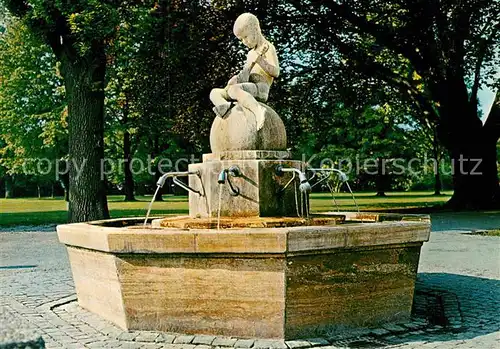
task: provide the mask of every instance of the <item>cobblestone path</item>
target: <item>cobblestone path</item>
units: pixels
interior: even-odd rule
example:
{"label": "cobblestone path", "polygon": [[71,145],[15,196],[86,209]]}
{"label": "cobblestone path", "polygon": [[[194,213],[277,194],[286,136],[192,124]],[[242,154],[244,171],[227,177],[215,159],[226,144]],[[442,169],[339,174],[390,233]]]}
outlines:
{"label": "cobblestone path", "polygon": [[53,227],[33,228],[26,227],[0,231],[0,311],[3,318],[39,333],[44,340],[47,348],[158,348],[181,349],[207,349],[219,347],[296,349],[313,347],[338,348],[500,348],[500,238],[453,233],[432,233],[430,242],[425,244],[421,255],[412,322],[366,330],[346,337],[344,333],[328,333],[322,338],[282,342],[278,341],[188,335],[139,331],[127,332],[78,307],[65,247],[59,244]]}

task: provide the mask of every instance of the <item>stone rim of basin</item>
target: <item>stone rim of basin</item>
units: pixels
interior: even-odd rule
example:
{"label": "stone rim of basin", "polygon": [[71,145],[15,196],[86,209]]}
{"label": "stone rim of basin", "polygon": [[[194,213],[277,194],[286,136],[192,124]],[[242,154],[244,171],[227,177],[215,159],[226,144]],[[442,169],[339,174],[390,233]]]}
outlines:
{"label": "stone rim of basin", "polygon": [[273,254],[306,253],[317,250],[332,249],[369,248],[385,245],[394,245],[410,243],[421,243],[428,240],[430,235],[430,221],[428,216],[384,215],[389,220],[366,223],[282,227],[272,228],[194,229],[164,228],[155,229],[139,227],[131,228],[123,225],[116,227],[105,226],[106,223],[134,222],[134,218],[62,225],[57,227],[59,239],[64,244],[98,251],[118,253],[143,253],[164,254],[179,253],[186,254],[209,253],[216,254],[220,253],[243,254],[254,253]]}
{"label": "stone rim of basin", "polygon": [[[339,212],[328,211],[311,214],[309,218],[297,217],[222,217],[220,223],[221,230],[227,229],[258,228],[283,228],[301,226],[320,226],[350,224],[357,223],[394,222],[400,221],[403,222],[411,221],[420,222],[430,222],[430,216],[423,214],[408,214],[368,212]],[[186,216],[164,217],[153,216],[148,219],[149,226],[143,227],[144,217],[130,217],[93,221],[87,222],[87,224],[113,228],[121,228],[126,227],[132,229],[165,229],[169,228],[184,229],[217,229],[217,222],[216,218],[205,217],[199,218]]]}

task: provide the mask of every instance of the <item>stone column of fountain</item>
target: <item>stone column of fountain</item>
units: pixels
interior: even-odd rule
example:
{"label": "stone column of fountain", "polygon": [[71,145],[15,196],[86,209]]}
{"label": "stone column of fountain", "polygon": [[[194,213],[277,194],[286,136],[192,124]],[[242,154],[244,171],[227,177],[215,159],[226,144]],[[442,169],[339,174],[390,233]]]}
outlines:
{"label": "stone column of fountain", "polygon": [[[291,339],[317,337],[340,330],[366,328],[409,320],[421,245],[429,239],[430,225],[429,216],[342,212],[317,214],[307,219],[296,217],[307,210],[307,194],[301,202],[301,192],[295,197],[297,180],[306,181],[301,162],[292,160],[286,149],[286,133],[281,119],[265,102],[270,84],[279,71],[274,49],[261,35],[256,18],[246,13],[236,20],[235,33],[251,50],[243,72],[231,79],[226,88],[213,90],[211,96],[216,114],[210,137],[212,153],[204,155],[203,163],[190,165],[187,175],[196,174],[189,177],[189,217],[172,217],[153,220],[151,226],[143,227],[144,218],[110,220],[57,226],[59,238],[67,247],[80,306],[101,316],[127,330],[147,330],[240,337]],[[224,222],[215,230],[214,218],[221,215]],[[277,171],[278,167],[299,172]]]}
{"label": "stone column of fountain", "polygon": [[[285,190],[283,188],[293,175],[279,176],[276,172],[277,166],[293,167],[303,171],[303,162],[291,160],[291,154],[286,150],[286,132],[282,120],[269,106],[261,103],[266,109],[265,122],[259,131],[256,127],[256,119],[253,113],[237,104],[225,118],[216,117],[213,123],[210,137],[212,153],[203,155],[203,163],[189,165],[189,171],[200,171],[201,181],[195,177],[190,178],[189,185],[195,189],[207,193],[204,197],[190,192],[189,199],[189,207],[190,217],[217,217],[219,212],[222,217],[270,217],[297,216],[297,206],[295,200],[295,183]],[[230,172],[223,175],[224,171],[229,169],[236,165],[240,172],[235,176]],[[236,192],[228,185],[229,180]],[[220,179],[218,175],[222,175],[224,182]],[[219,208],[219,191],[221,195]]]}

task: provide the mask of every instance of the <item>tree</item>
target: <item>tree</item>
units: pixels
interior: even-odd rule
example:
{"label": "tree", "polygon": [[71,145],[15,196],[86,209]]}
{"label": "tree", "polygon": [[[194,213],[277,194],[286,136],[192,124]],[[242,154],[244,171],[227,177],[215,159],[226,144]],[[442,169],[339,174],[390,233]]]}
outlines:
{"label": "tree", "polygon": [[[338,59],[332,61],[331,68],[344,68],[353,70],[369,79],[375,79],[383,86],[399,89],[401,98],[409,101],[421,110],[419,116],[436,125],[437,135],[455,163],[454,184],[454,194],[448,205],[456,208],[471,208],[490,207],[499,204],[499,189],[496,165],[495,145],[500,135],[498,116],[492,112],[483,126],[478,116],[477,91],[492,77],[500,63],[497,49],[500,38],[500,2],[487,0],[464,1],[458,0],[420,0],[404,2],[396,1],[360,1],[350,0],[328,1],[303,1],[289,0],[291,7],[286,10],[293,14],[289,20],[311,28],[300,40],[302,45],[323,52],[332,52]],[[311,44],[303,43],[306,38]]]}
{"label": "tree", "polygon": [[[113,45],[119,52],[116,56],[118,60],[113,62],[112,69],[123,83],[119,84],[121,91],[122,107],[118,108],[123,122],[127,110],[128,129],[133,131],[134,143],[144,143],[137,148],[137,155],[145,158],[144,154],[150,154],[154,162],[153,168],[155,172],[152,180],[155,184],[161,174],[157,166],[163,157],[171,157],[181,153],[194,153],[208,150],[209,131],[214,115],[208,98],[211,88],[225,84],[238,63],[244,60],[232,32],[232,25],[238,14],[232,7],[218,6],[216,1],[211,3],[200,1],[183,2],[162,0],[157,2],[153,9],[143,14],[136,13],[123,21]],[[123,132],[123,140],[126,144],[127,132]],[[161,190],[155,199],[161,200]]]}
{"label": "tree", "polygon": [[69,153],[70,183],[69,222],[85,221],[109,217],[105,192],[105,186],[101,171],[101,163],[104,153],[103,133],[104,129],[104,97],[106,62],[106,49],[108,41],[113,37],[118,20],[120,4],[126,6],[127,2],[85,0],[70,2],[4,0],[2,2],[11,13],[19,18],[51,48],[60,65],[60,70],[64,80],[68,105]]}
{"label": "tree", "polygon": [[13,19],[5,19],[8,30],[0,36],[0,77],[0,127],[3,131],[0,135],[0,164],[5,170],[6,196],[12,196],[14,183],[13,176],[27,175],[41,183],[46,182],[52,185],[57,177],[56,170],[56,164],[67,155],[67,135],[64,90],[61,79],[58,75],[55,58],[47,47],[22,23]]}
{"label": "tree", "polygon": [[133,143],[138,144],[139,140],[134,135],[140,120],[132,105],[134,100],[133,90],[139,73],[137,69],[137,58],[138,46],[143,44],[145,38],[149,33],[143,28],[149,17],[149,9],[142,8],[122,15],[119,27],[108,51],[109,62],[107,72],[106,102],[105,106],[107,118],[105,134],[106,150],[106,157],[110,158],[119,163],[123,163],[123,167],[112,173],[110,181],[122,185],[126,201],[135,201],[134,189],[135,184],[131,167],[134,153]]}

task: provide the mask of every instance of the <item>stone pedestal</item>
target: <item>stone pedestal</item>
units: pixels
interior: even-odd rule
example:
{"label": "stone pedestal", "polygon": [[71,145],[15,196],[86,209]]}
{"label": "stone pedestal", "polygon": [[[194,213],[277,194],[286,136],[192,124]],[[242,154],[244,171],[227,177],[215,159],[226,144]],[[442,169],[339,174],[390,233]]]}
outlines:
{"label": "stone pedestal", "polygon": [[[276,175],[276,168],[280,165],[284,167],[293,167],[303,171],[303,162],[290,160],[290,153],[285,151],[227,151],[218,153],[208,154],[203,155],[203,163],[189,165],[189,171],[199,171],[200,176],[190,176],[189,185],[196,190],[205,194],[201,196],[195,193],[189,193],[190,217],[217,217],[219,208],[219,191],[221,196],[220,201],[221,217],[250,217],[255,216],[266,217],[285,216],[298,217],[297,211],[304,212],[304,207],[307,200],[295,187],[297,180],[290,184],[287,189],[282,190],[292,177],[293,173],[286,173],[282,176]],[[217,180],[220,172],[236,164],[241,172],[241,177],[228,177],[232,184],[239,191],[239,195],[233,196],[228,184],[219,184]]]}

